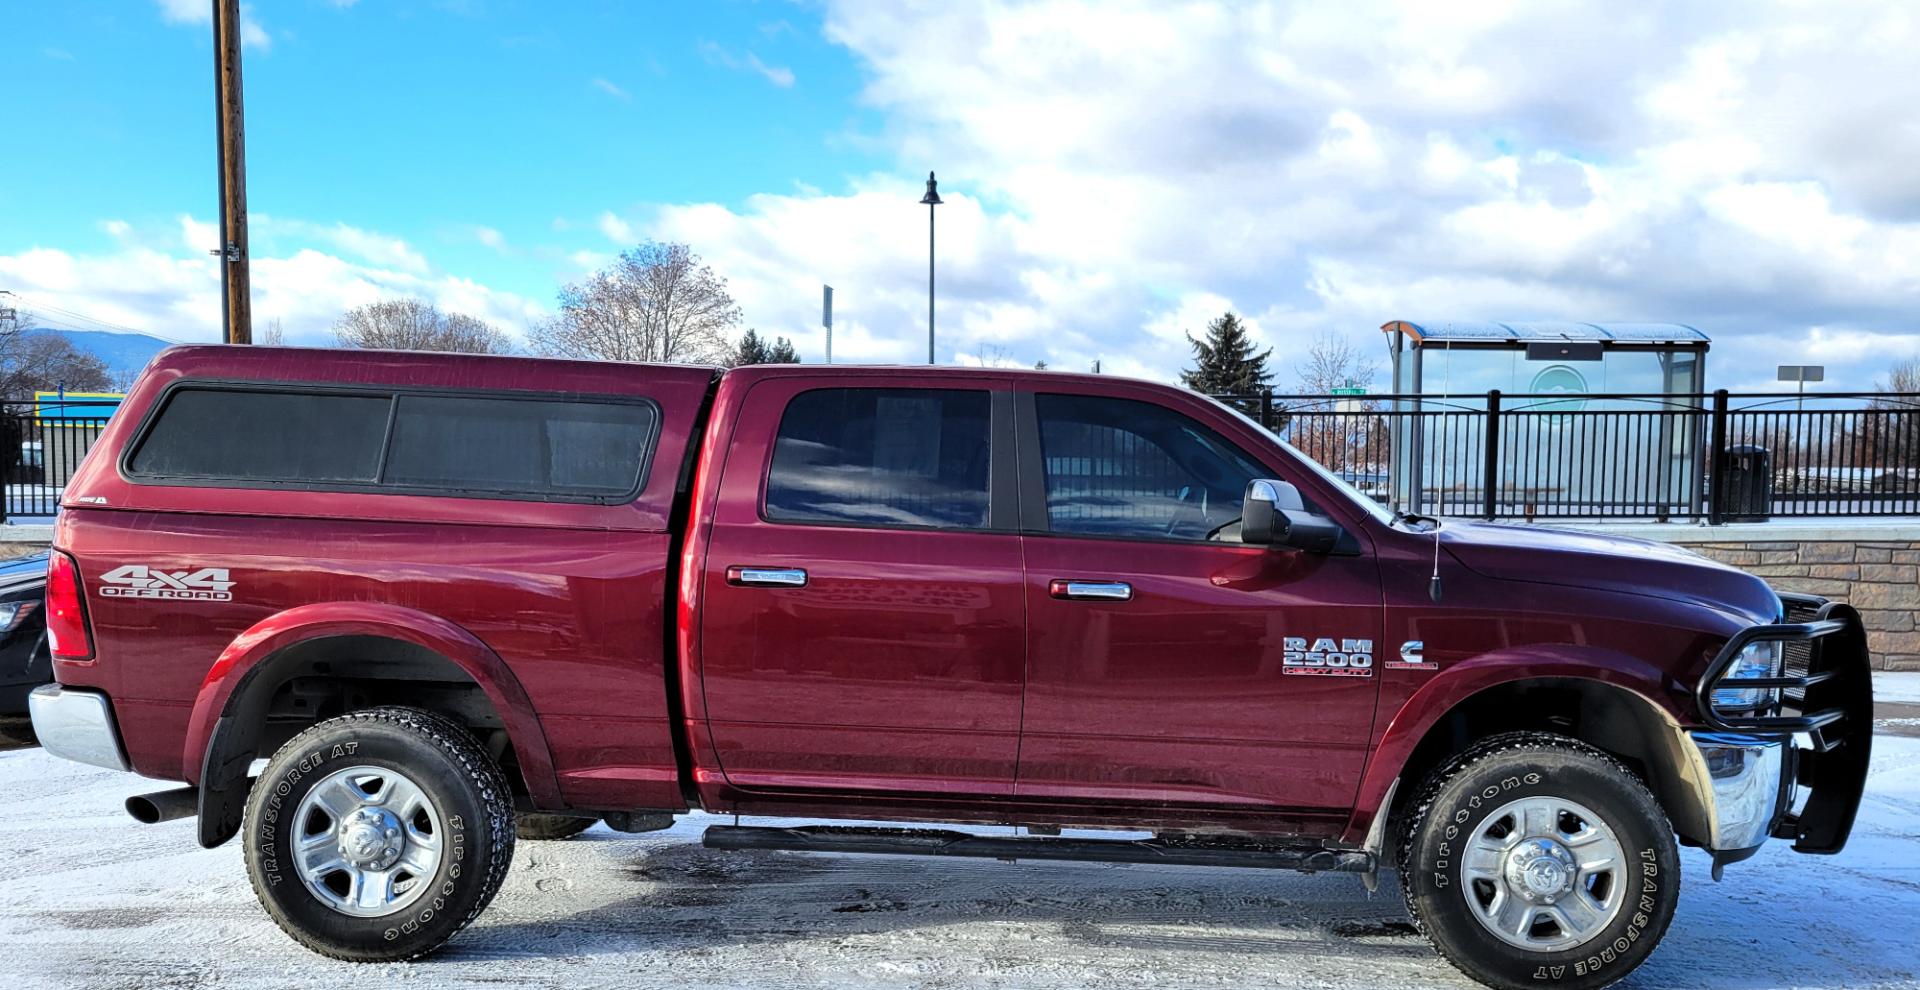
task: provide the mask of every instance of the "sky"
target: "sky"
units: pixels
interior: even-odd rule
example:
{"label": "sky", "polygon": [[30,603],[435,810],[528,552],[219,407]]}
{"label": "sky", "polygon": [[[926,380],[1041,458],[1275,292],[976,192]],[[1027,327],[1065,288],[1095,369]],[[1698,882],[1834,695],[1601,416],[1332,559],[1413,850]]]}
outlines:
{"label": "sky", "polygon": [[[256,328],[277,320],[291,343],[325,344],[345,308],[403,294],[487,319],[517,338],[553,312],[556,292],[646,238],[686,242],[728,281],[750,327],[791,338],[805,360],[821,359],[820,285],[835,285],[835,361],[922,362],[926,349],[927,208],[918,204],[928,169],[939,170],[937,355],[942,363],[1033,364],[1171,380],[1190,359],[1186,336],[1230,308],[1270,347],[1281,389],[1315,339],[1332,334],[1385,365],[1382,323],[1395,319],[1685,322],[1713,337],[1709,387],[1773,390],[1776,363],[1824,364],[1830,388],[1870,388],[1894,362],[1920,354],[1920,9],[1908,2],[1771,2],[1193,3],[1114,0],[863,0],[537,3],[508,0],[258,0],[245,6],[247,145]],[[219,339],[210,4],[204,0],[73,0],[12,6],[0,85],[0,290],[68,325],[130,327],[185,342]]]}

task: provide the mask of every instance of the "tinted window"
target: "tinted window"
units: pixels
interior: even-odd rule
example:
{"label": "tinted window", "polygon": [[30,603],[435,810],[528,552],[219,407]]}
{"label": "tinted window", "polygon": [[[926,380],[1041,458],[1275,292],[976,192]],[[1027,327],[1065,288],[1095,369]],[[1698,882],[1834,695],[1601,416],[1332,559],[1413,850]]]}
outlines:
{"label": "tinted window", "polygon": [[463,398],[402,395],[383,481],[392,485],[506,493],[613,496],[634,490],[654,424],[650,406],[519,399]]}
{"label": "tinted window", "polygon": [[656,412],[649,405],[512,398],[474,398],[422,395],[352,395],[283,391],[185,388],[174,392],[131,458],[128,469],[136,476],[299,485],[442,490],[449,494],[496,494],[601,499],[624,496],[636,489],[652,440]]}
{"label": "tinted window", "polygon": [[766,516],[773,520],[980,529],[988,521],[990,405],[985,391],[876,389],[823,389],[802,393],[790,402],[780,423],[768,483]]}
{"label": "tinted window", "polygon": [[1263,475],[1256,463],[1211,430],[1185,416],[1150,403],[1085,396],[1036,395],[1050,530],[1056,532],[1121,537],[1197,540],[1236,538],[1240,504],[1247,482]]}
{"label": "tinted window", "polygon": [[375,480],[392,399],[374,396],[184,389],[175,392],[130,461],[133,473],[160,477],[331,483],[367,483]]}

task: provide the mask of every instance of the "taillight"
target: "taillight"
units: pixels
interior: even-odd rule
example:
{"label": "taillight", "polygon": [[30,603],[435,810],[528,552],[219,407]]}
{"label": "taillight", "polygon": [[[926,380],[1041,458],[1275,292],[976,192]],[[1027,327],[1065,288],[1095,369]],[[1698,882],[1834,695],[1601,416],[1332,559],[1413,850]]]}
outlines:
{"label": "taillight", "polygon": [[46,625],[51,654],[60,659],[81,660],[90,658],[93,652],[88,628],[77,566],[71,557],[61,551],[50,554],[46,596]]}

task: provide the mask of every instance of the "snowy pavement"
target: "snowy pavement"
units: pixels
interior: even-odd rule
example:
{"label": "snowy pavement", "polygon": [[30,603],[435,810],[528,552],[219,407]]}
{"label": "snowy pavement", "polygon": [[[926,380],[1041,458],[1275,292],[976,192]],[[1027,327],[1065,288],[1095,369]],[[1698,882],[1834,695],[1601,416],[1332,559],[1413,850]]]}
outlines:
{"label": "snowy pavement", "polygon": [[[364,967],[324,960],[298,949],[263,915],[247,883],[237,842],[211,852],[196,846],[191,822],[136,826],[120,808],[124,796],[157,787],[149,781],[65,763],[26,748],[0,755],[0,977],[7,990],[47,987],[555,987],[1019,987],[1470,987],[1413,934],[1389,878],[1370,898],[1355,878],[1237,870],[1082,864],[1032,864],[704,850],[698,834],[714,818],[693,815],[668,832],[626,837],[598,828],[572,841],[522,843],[503,892],[487,914],[440,955],[419,963]],[[1837,858],[1798,856],[1778,842],[1713,885],[1704,855],[1687,850],[1681,912],[1665,943],[1629,987],[1920,987],[1920,739],[1878,736],[1869,793],[1851,846]]]}

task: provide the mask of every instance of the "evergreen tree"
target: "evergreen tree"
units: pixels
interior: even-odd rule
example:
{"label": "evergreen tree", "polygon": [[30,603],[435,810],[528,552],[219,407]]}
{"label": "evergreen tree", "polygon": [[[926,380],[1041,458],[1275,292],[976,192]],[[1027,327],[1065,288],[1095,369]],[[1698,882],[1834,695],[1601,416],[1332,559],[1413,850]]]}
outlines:
{"label": "evergreen tree", "polygon": [[756,364],[779,363],[800,363],[800,358],[790,341],[784,337],[775,338],[771,344],[764,341],[752,328],[740,340],[728,363],[734,367]]}
{"label": "evergreen tree", "polygon": [[740,366],[767,363],[767,349],[755,330],[749,329],[739,342],[730,362],[731,366]]}
{"label": "evergreen tree", "polygon": [[1209,323],[1204,339],[1188,338],[1194,350],[1195,367],[1182,372],[1181,379],[1184,384],[1198,392],[1216,395],[1227,394],[1247,396],[1258,394],[1269,385],[1273,374],[1265,367],[1272,348],[1257,353],[1243,323],[1233,313],[1229,312]]}
{"label": "evergreen tree", "polygon": [[799,364],[801,360],[791,342],[786,337],[778,337],[766,350],[767,355],[765,363],[790,364]]}

